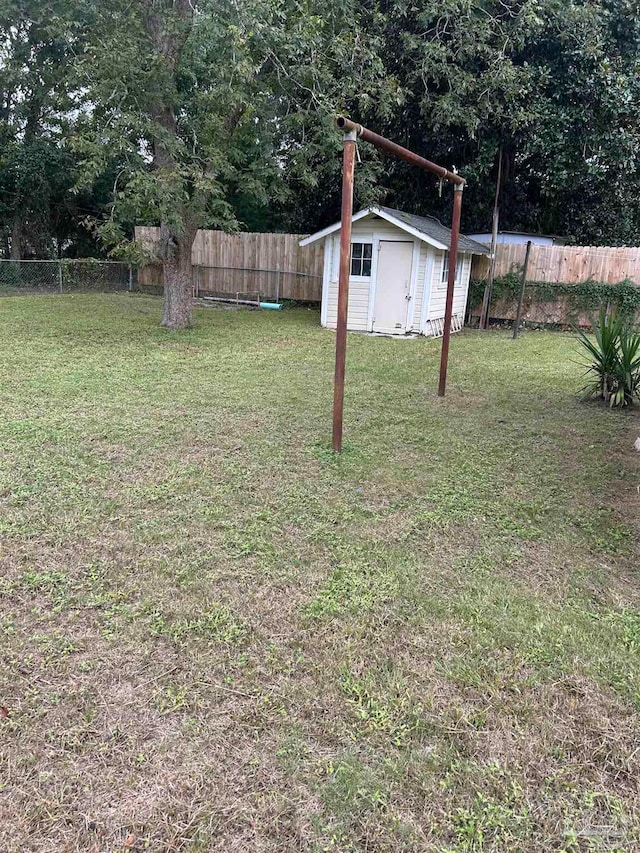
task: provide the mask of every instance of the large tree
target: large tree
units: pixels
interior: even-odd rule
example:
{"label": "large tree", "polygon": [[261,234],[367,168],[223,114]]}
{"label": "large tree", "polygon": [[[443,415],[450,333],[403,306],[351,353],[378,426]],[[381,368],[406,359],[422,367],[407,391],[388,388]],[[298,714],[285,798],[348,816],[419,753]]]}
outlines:
{"label": "large tree", "polygon": [[[465,228],[486,230],[490,224],[499,150],[503,157],[502,228],[539,229],[562,234],[576,241],[603,243],[639,242],[640,236],[640,174],[636,161],[640,140],[640,12],[627,0],[431,0],[418,4],[404,0],[366,0],[360,12],[397,96],[356,109],[354,115],[390,137],[448,166],[458,166],[468,180],[463,211]],[[390,158],[385,160],[376,187],[390,204],[420,212],[446,215],[451,196],[439,194],[436,180]],[[318,210],[326,222],[338,212],[337,197],[327,195],[323,180],[319,192],[310,187],[302,203],[288,209],[289,221],[302,229],[316,227]],[[325,151],[318,151],[317,173],[328,169]],[[332,173],[331,185],[340,186]]]}
{"label": "large tree", "polygon": [[186,44],[193,32],[196,6],[187,0],[136,0],[106,4],[98,10],[93,36],[75,65],[89,93],[91,109],[77,121],[73,145],[82,158],[83,178],[78,187],[86,187],[104,171],[113,157],[121,165],[114,179],[112,199],[107,217],[94,220],[97,234],[115,252],[122,249],[131,235],[126,225],[156,215],[162,228],[157,252],[163,263],[165,287],[164,325],[183,328],[190,323],[191,246],[214,180],[197,134],[188,140],[192,116],[187,113],[184,88],[189,88],[189,70],[181,64]]}
{"label": "large tree", "polygon": [[71,57],[82,41],[82,22],[69,3],[53,0],[47,4],[24,3],[19,0],[1,0],[0,12],[0,228],[3,232],[5,248],[13,259],[19,260],[26,254],[44,257],[61,250],[61,226],[66,211],[73,207],[72,189],[74,164],[71,154],[63,148],[71,114],[80,107],[82,96],[73,84]]}
{"label": "large tree", "polygon": [[93,41],[77,63],[95,107],[78,121],[74,147],[82,154],[87,180],[93,180],[104,168],[108,157],[123,163],[114,185],[113,203],[108,216],[96,225],[99,233],[117,252],[125,249],[129,236],[122,223],[156,221],[160,226],[160,239],[155,251],[164,271],[164,326],[181,329],[191,323],[191,249],[198,227],[238,228],[237,212],[295,205],[297,196],[319,179],[309,167],[309,150],[335,151],[336,139],[331,134],[330,116],[337,105],[362,97],[369,102],[385,90],[384,68],[373,45],[362,36],[357,4],[348,0],[328,0],[323,5],[292,3],[288,0],[249,0],[241,4],[225,0],[115,0],[101,10]]}

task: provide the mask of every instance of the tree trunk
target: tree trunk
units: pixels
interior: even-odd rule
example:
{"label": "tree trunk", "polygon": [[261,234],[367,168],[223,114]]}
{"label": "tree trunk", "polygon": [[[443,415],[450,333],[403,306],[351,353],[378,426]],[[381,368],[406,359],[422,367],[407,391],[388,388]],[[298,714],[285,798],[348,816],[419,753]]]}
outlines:
{"label": "tree trunk", "polygon": [[[176,80],[180,55],[193,25],[197,0],[142,0],[143,20],[150,41],[162,61],[159,65],[162,72],[158,80],[158,97],[150,106],[150,114],[163,132],[153,138],[153,165],[160,181],[174,182],[179,172],[180,163],[176,159],[173,145],[180,139],[175,113],[176,95]],[[159,256],[163,265],[164,301],[162,326],[173,329],[187,329],[192,323],[192,281],[191,248],[197,232],[198,208],[193,195],[177,205],[178,218],[181,222],[179,227],[161,223],[159,249]]]}
{"label": "tree trunk", "polygon": [[20,216],[16,215],[14,219],[11,235],[11,247],[10,258],[13,260],[22,260],[22,221]]}
{"label": "tree trunk", "polygon": [[178,250],[174,257],[164,261],[163,266],[164,300],[162,325],[167,328],[176,329],[182,329],[189,328],[192,324],[192,281],[191,246],[185,246]]}
{"label": "tree trunk", "polygon": [[163,266],[164,299],[162,325],[172,329],[183,329],[192,326],[192,300],[193,294],[191,252],[195,233],[190,231],[180,232],[163,224],[161,231],[159,248]]}

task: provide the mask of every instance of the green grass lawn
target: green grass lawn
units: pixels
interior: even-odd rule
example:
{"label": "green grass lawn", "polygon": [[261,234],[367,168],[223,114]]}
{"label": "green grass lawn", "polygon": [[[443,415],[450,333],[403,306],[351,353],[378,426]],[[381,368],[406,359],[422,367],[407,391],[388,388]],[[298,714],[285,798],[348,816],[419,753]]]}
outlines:
{"label": "green grass lawn", "polygon": [[199,309],[196,330],[178,334],[159,329],[160,301],[146,296],[17,297],[0,301],[0,539],[0,707],[0,796],[0,851],[27,851],[449,851],[630,851],[640,849],[640,592],[638,415],[578,402],[582,373],[572,336],[532,331],[513,343],[507,333],[464,333],[453,338],[447,398],[435,397],[440,342],[349,336],[344,454],[338,459],[330,451],[333,338],[313,311],[263,312]]}

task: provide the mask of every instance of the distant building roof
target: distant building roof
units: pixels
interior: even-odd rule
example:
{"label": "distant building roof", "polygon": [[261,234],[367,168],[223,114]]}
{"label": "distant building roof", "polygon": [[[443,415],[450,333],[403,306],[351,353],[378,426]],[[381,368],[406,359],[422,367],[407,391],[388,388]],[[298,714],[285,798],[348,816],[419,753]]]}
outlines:
{"label": "distant building roof", "polygon": [[[515,238],[509,242],[525,242],[530,239],[533,243],[541,243],[559,245],[565,245],[565,239],[556,235],[548,235],[535,232],[500,230],[498,233],[498,242],[503,242],[500,238]],[[491,232],[473,232],[471,239],[485,243],[490,243],[492,238]]]}
{"label": "distant building roof", "polygon": [[[421,216],[382,206],[372,206],[358,212],[352,217],[353,222],[369,217],[378,216],[437,248],[447,250],[449,246],[451,230],[434,218],[427,216]],[[460,234],[459,238],[458,251],[463,253],[488,255],[487,246]],[[339,230],[342,223],[338,222],[299,241],[301,246],[307,245],[325,237]]]}

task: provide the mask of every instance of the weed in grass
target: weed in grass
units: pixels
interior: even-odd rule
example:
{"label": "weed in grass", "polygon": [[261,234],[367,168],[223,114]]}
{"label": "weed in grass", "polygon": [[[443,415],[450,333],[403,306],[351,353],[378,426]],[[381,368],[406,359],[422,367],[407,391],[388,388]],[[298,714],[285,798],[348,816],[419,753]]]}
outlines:
{"label": "weed in grass", "polygon": [[389,760],[378,763],[368,763],[364,755],[356,753],[345,753],[338,758],[329,761],[323,766],[319,788],[323,809],[314,822],[320,839],[316,849],[323,850],[360,851],[364,840],[376,850],[387,851],[416,851],[424,849],[425,833],[407,812],[403,811],[397,797],[398,787],[407,776],[407,765]]}
{"label": "weed in grass", "polygon": [[383,688],[376,689],[373,677],[369,673],[357,678],[348,671],[343,673],[340,686],[347,699],[347,704],[352,710],[357,721],[356,730],[360,736],[371,734],[383,734],[390,743],[396,746],[403,746],[411,739],[424,735],[429,729],[424,718],[424,706],[414,701],[405,686],[397,679],[393,679]]}
{"label": "weed in grass", "polygon": [[161,714],[171,713],[183,710],[187,706],[188,700],[188,690],[184,685],[168,684],[154,692],[153,699],[154,704]]}
{"label": "weed in grass", "polygon": [[34,644],[37,650],[36,652],[23,662],[23,665],[27,665],[27,660],[31,663],[37,665],[41,668],[47,668],[48,666],[57,664],[62,660],[79,651],[79,645],[72,639],[59,632],[51,634],[38,634],[29,638],[29,642]]}
{"label": "weed in grass", "polygon": [[68,574],[53,570],[51,571],[28,571],[22,574],[16,581],[16,586],[28,593],[38,593],[45,596],[54,606],[55,610],[59,611],[72,604],[73,590]]}
{"label": "weed in grass", "polygon": [[64,573],[56,571],[48,571],[44,572],[32,571],[28,571],[23,574],[19,580],[19,584],[26,590],[48,592],[54,595],[65,589],[68,584],[68,578]]}
{"label": "weed in grass", "polygon": [[355,460],[363,454],[357,445],[349,441],[343,441],[341,452],[339,454],[334,451],[330,443],[325,441],[317,441],[312,448],[312,453],[316,459],[325,464],[336,467],[341,467],[347,465],[350,461]]}
{"label": "weed in grass", "polygon": [[15,621],[9,616],[3,613],[0,617],[0,633],[7,637],[15,633],[16,629]]}
{"label": "weed in grass", "polygon": [[601,614],[594,613],[593,616],[595,620],[604,622],[611,630],[617,640],[632,654],[637,655],[640,651],[640,610],[624,608],[622,610],[605,612]]}
{"label": "weed in grass", "polygon": [[574,522],[589,538],[591,547],[597,552],[606,554],[623,556],[630,555],[634,534],[629,524],[622,522],[613,510],[606,508],[601,508],[576,515]]}
{"label": "weed in grass", "polygon": [[[384,779],[368,768],[355,756],[346,756],[335,762],[331,760],[326,763],[323,769],[325,780],[321,786],[322,794],[326,810],[334,819],[322,827],[323,834],[331,838],[331,843],[348,843],[348,828],[362,820],[364,816],[371,812],[385,812],[388,803],[389,791]],[[341,824],[345,828],[340,831]]]}
{"label": "weed in grass", "polygon": [[386,600],[391,601],[398,595],[399,589],[398,579],[391,566],[365,562],[354,561],[337,566],[313,600],[302,608],[302,614],[313,618],[330,617],[347,613],[358,613],[371,610]]}
{"label": "weed in grass", "polygon": [[522,800],[522,795],[503,803],[478,793],[469,808],[457,808],[451,816],[452,827],[456,842],[456,850],[461,852],[477,853],[484,850],[498,847],[507,850],[514,849],[526,842],[531,832],[531,814]]}
{"label": "weed in grass", "polygon": [[168,638],[177,645],[182,645],[193,639],[201,639],[209,643],[220,643],[231,646],[236,646],[241,643],[247,638],[248,632],[247,626],[238,621],[228,608],[222,605],[213,605],[200,615],[194,618],[182,617],[172,618],[160,613],[153,614],[150,629],[155,636],[163,636]]}
{"label": "weed in grass", "polygon": [[100,608],[99,620],[101,627],[102,636],[106,638],[117,636],[123,629],[125,625],[131,624],[137,619],[139,608],[120,596],[123,594],[114,593],[116,594],[107,594],[99,599],[99,603],[91,605]]}
{"label": "weed in grass", "polygon": [[311,751],[304,738],[302,730],[300,726],[294,726],[285,736],[276,750],[276,754],[279,764],[289,773],[294,774],[299,770],[300,766],[306,762],[311,757]]}

